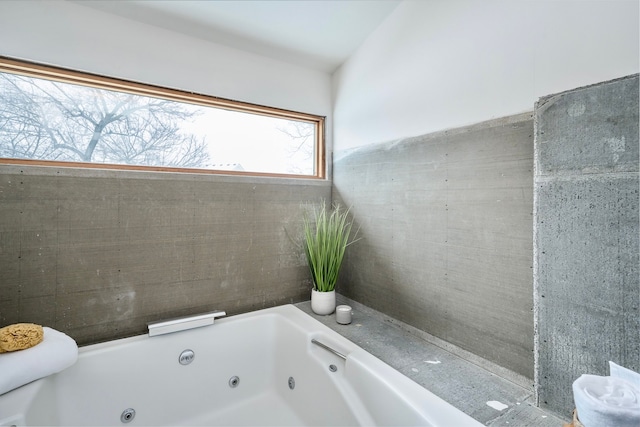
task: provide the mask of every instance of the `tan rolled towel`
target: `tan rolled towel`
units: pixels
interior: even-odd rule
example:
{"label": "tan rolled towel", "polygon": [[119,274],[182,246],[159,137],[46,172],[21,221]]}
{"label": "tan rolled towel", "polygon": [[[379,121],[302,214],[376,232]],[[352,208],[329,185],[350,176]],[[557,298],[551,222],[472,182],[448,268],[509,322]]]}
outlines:
{"label": "tan rolled towel", "polygon": [[16,351],[30,348],[42,342],[44,334],[42,326],[40,325],[29,323],[19,323],[0,328],[0,353]]}

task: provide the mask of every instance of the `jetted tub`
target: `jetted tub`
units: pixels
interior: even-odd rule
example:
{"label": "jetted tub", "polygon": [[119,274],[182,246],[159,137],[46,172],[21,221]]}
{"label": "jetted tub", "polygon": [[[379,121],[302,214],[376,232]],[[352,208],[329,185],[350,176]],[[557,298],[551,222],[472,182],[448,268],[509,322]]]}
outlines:
{"label": "jetted tub", "polygon": [[[83,347],[76,364],[62,372],[33,382],[0,396],[0,426],[38,425],[91,426],[176,426],[292,426],[397,425],[426,426],[481,426],[476,421],[292,305],[287,305],[217,320],[214,325],[152,337],[144,335]],[[326,345],[339,355],[311,341]]]}

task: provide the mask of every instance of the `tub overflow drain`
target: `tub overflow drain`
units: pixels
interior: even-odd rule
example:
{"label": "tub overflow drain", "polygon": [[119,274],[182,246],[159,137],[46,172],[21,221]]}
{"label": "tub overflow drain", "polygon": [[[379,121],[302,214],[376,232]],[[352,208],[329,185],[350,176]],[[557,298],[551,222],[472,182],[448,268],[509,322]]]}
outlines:
{"label": "tub overflow drain", "polygon": [[191,363],[194,360],[195,354],[192,350],[188,349],[182,352],[179,357],[179,363],[182,365],[187,365]]}
{"label": "tub overflow drain", "polygon": [[329,370],[332,372],[336,372],[338,369],[336,365],[332,364],[330,365],[329,366]]}
{"label": "tub overflow drain", "polygon": [[295,387],[295,381],[293,377],[289,377],[288,381],[288,385],[291,390],[293,390]]}
{"label": "tub overflow drain", "polygon": [[136,412],[134,409],[130,408],[126,409],[122,413],[120,418],[122,423],[127,423],[131,422],[135,418]]}

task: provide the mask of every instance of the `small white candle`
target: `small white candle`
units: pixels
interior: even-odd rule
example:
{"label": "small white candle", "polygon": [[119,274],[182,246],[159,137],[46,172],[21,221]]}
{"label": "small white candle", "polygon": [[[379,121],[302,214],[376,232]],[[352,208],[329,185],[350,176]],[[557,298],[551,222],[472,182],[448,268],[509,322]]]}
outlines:
{"label": "small white candle", "polygon": [[342,324],[350,324],[352,320],[352,309],[350,306],[346,305],[340,305],[336,307],[336,319],[337,323]]}

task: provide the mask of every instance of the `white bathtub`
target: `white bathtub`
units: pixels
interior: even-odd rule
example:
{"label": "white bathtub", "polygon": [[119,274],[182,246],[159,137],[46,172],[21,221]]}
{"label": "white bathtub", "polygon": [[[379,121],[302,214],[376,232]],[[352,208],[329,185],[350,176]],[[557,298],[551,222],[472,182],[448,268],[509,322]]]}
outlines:
{"label": "white bathtub", "polygon": [[[31,383],[0,396],[0,425],[129,426],[233,426],[364,425],[481,426],[479,423],[295,307],[288,305],[220,319],[214,325],[153,337],[145,335],[82,347],[77,363],[63,372]],[[188,349],[195,353],[193,360],[188,366],[179,364],[180,353]],[[313,338],[347,356],[346,360],[311,342]],[[129,409],[135,410],[135,415],[127,424],[121,421],[122,414]]]}

